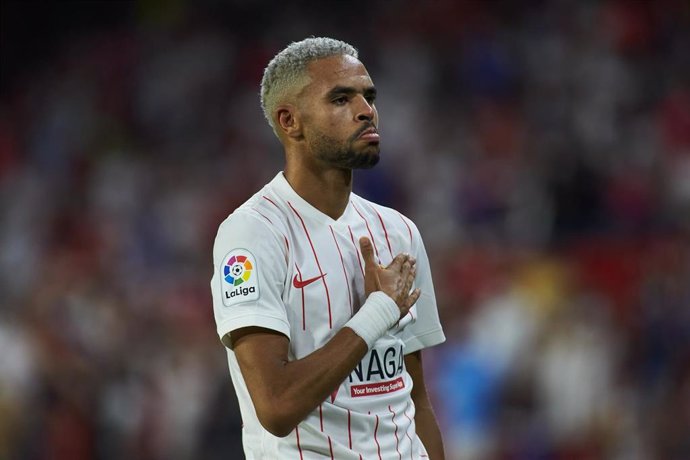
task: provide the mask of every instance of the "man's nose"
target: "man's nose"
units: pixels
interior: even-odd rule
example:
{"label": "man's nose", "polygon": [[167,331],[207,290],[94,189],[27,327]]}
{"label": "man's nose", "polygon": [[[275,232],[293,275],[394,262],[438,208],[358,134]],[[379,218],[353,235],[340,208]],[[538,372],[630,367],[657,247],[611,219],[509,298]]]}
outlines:
{"label": "man's nose", "polygon": [[356,117],[358,121],[369,121],[373,120],[375,112],[373,107],[363,96],[361,99],[361,107],[360,107]]}

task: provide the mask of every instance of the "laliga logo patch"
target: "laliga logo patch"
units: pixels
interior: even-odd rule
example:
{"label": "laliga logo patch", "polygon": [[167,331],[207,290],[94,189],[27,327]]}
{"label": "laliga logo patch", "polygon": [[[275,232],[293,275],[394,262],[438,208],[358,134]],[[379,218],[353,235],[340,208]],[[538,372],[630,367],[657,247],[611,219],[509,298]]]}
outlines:
{"label": "laliga logo patch", "polygon": [[224,267],[224,277],[225,281],[232,285],[237,286],[247,281],[251,278],[251,274],[253,267],[251,260],[244,255],[239,255],[235,256],[233,255],[226,263]]}
{"label": "laliga logo patch", "polygon": [[255,259],[250,252],[244,249],[235,249],[226,255],[223,261],[221,268],[222,276],[221,285],[223,304],[228,306],[242,302],[258,299],[258,278],[256,272],[254,261]]}

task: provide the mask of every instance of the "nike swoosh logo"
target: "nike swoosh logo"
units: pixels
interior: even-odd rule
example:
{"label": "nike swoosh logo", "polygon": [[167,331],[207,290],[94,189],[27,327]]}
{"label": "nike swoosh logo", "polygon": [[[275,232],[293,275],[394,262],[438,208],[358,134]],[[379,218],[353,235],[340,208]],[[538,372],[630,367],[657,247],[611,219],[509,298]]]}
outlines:
{"label": "nike swoosh logo", "polygon": [[294,276],[293,281],[293,286],[296,288],[301,289],[314,282],[326,276],[325,272],[324,274],[305,280],[298,279],[297,275]]}

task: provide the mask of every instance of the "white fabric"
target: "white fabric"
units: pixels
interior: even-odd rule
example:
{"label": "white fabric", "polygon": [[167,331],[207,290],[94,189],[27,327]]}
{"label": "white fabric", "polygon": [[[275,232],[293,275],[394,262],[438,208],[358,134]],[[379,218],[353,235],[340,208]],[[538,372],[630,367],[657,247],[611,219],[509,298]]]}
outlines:
{"label": "white fabric", "polygon": [[335,221],[299,197],[280,172],[273,180],[229,216],[220,226],[214,247],[214,273],[211,284],[217,332],[227,346],[230,331],[247,326],[259,326],[280,332],[290,339],[289,360],[299,359],[321,347],[347,323],[364,302],[363,262],[359,249],[358,239],[364,235],[372,239],[378,262],[387,266],[398,253],[407,252],[417,258],[416,286],[422,290],[420,298],[407,315],[377,340],[358,366],[331,396],[318,407],[285,438],[272,436],[259,423],[234,353],[227,347],[230,372],[238,397],[243,420],[243,442],[247,459],[309,459],[334,457],[338,459],[425,458],[426,450],[415,433],[414,408],[410,395],[412,381],[404,366],[404,355],[443,342],[445,338],[439,321],[428,259],[418,230],[411,221],[396,211],[370,202],[354,194],[342,216]]}
{"label": "white fabric", "polygon": [[370,294],[365,302],[360,309],[345,325],[350,328],[365,341],[369,349],[373,346],[377,339],[385,333],[396,323],[400,316],[400,311],[395,301],[390,297],[381,291],[377,291]]}

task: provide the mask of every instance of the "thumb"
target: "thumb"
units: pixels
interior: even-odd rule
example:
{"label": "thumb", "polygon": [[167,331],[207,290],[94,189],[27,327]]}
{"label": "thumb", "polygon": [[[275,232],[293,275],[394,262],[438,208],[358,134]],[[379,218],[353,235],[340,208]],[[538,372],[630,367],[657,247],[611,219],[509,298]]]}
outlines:
{"label": "thumb", "polygon": [[368,237],[360,237],[359,242],[361,251],[365,264],[365,269],[371,269],[378,266],[374,257],[374,251],[372,243]]}

